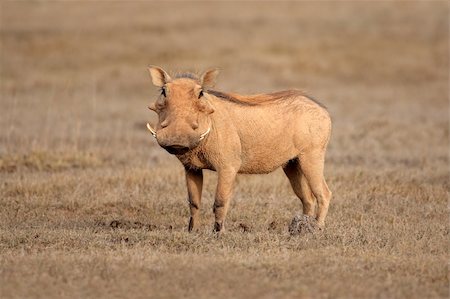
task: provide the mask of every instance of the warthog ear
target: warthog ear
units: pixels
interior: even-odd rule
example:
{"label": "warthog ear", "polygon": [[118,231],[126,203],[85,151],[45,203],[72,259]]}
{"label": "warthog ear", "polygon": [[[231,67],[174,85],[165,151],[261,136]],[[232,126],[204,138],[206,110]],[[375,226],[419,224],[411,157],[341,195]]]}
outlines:
{"label": "warthog ear", "polygon": [[154,85],[160,87],[164,86],[164,85],[172,80],[171,78],[162,68],[154,66],[150,66],[148,69]]}
{"label": "warthog ear", "polygon": [[209,69],[202,74],[200,78],[200,85],[205,88],[212,87],[214,86],[216,82],[216,78],[219,72],[219,70],[217,69]]}

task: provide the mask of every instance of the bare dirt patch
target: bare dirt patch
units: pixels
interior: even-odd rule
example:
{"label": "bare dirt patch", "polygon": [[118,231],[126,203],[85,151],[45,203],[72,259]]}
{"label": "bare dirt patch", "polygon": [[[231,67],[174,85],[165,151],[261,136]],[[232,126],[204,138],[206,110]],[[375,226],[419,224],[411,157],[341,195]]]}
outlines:
{"label": "bare dirt patch", "polygon": [[138,221],[122,220],[118,219],[120,220],[113,220],[106,222],[102,221],[98,221],[97,220],[96,225],[102,227],[108,227],[114,229],[142,229],[150,231],[154,230],[158,228],[156,225],[143,223]]}

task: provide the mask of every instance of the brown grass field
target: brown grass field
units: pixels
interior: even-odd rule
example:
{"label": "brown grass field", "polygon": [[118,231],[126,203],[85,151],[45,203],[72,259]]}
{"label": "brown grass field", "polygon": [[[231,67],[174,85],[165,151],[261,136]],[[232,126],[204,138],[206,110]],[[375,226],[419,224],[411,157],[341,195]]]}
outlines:
{"label": "brown grass field", "polygon": [[[1,2],[0,45],[1,86],[0,119],[0,298],[428,298],[449,298],[449,217],[448,210],[449,180],[449,11],[447,2],[102,2]],[[226,233],[217,238],[212,232],[215,173],[206,171],[201,227],[196,233],[187,234],[188,210],[183,170],[177,159],[160,148],[144,127],[157,116],[145,108],[158,95],[145,68],[152,63],[173,71],[200,71],[208,67],[220,67],[219,90],[246,93],[268,92],[293,87],[302,88],[327,105],[335,123],[326,161],[326,177],[334,196],[324,232],[290,237],[287,226],[301,207],[281,170],[268,175],[239,176],[228,220]]]}

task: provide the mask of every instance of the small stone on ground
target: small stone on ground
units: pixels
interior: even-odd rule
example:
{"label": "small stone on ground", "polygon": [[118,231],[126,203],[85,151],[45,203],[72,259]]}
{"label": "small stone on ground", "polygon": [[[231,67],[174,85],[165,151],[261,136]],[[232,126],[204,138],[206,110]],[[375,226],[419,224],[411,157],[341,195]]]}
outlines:
{"label": "small stone on ground", "polygon": [[305,215],[296,215],[292,220],[290,225],[289,226],[289,232],[291,236],[310,234],[314,233],[317,229],[317,222],[315,218],[311,216]]}

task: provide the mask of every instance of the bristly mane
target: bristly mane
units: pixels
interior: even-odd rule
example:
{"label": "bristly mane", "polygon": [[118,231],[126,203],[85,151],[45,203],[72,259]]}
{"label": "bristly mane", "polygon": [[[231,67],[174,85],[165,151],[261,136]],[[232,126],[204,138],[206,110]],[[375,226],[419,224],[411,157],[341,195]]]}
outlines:
{"label": "bristly mane", "polygon": [[232,102],[240,105],[251,106],[255,106],[259,105],[268,104],[280,101],[285,101],[299,97],[304,97],[315,103],[321,107],[327,110],[327,107],[312,97],[308,95],[304,92],[300,90],[289,90],[270,93],[266,94],[248,95],[242,95],[227,93],[222,92],[213,90],[206,91],[211,94],[220,99]]}
{"label": "bristly mane", "polygon": [[180,78],[184,78],[191,79],[197,81],[199,81],[199,79],[198,75],[197,75],[193,73],[187,72],[183,72],[181,73],[177,73],[175,76],[176,79]]}
{"label": "bristly mane", "polygon": [[[289,90],[270,93],[266,94],[248,95],[241,95],[230,93],[226,93],[214,90],[207,90],[206,92],[213,95],[219,99],[220,99],[232,102],[236,104],[248,106],[254,106],[273,103],[279,101],[285,101],[299,97],[304,97],[315,103],[321,107],[327,110],[327,107],[315,99],[304,92],[300,90],[292,89],[294,90]],[[200,78],[196,74],[189,72],[176,73],[175,77],[176,79],[183,78],[191,79],[199,82]]]}

